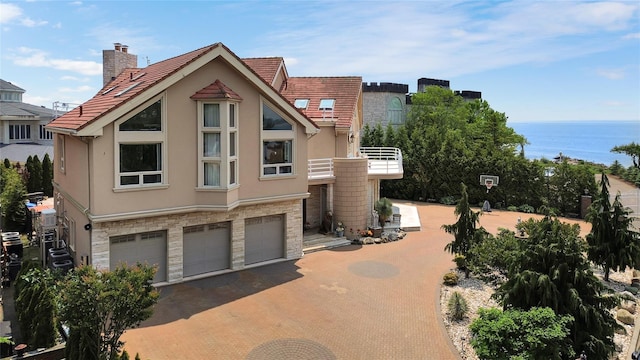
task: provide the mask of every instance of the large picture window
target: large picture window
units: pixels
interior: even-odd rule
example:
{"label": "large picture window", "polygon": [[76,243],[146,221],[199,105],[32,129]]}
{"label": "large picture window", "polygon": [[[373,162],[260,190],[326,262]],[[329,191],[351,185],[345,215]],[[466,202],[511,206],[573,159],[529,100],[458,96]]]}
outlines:
{"label": "large picture window", "polygon": [[293,165],[292,148],[292,140],[287,140],[283,141],[263,141],[263,148],[264,159],[263,163],[264,175],[291,174]]}
{"label": "large picture window", "polygon": [[267,177],[271,176],[286,175],[290,175],[294,173],[294,126],[282,116],[266,103],[263,103],[262,110],[262,175]]}
{"label": "large picture window", "polygon": [[162,182],[162,143],[152,143],[150,144],[120,144],[120,181],[121,185],[131,185],[154,184]]}
{"label": "large picture window", "polygon": [[117,172],[116,181],[117,187],[126,188],[163,185],[165,181],[164,177],[166,156],[165,135],[163,131],[163,103],[161,98],[156,98],[130,117],[116,123],[116,166]]}

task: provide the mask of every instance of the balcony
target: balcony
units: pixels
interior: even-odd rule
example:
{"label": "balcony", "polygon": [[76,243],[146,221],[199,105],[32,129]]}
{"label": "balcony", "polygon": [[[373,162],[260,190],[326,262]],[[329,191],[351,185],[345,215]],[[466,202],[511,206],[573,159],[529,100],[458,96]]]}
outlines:
{"label": "balcony", "polygon": [[360,149],[360,153],[368,158],[369,168],[368,173],[370,177],[389,178],[389,179],[402,178],[403,171],[402,156],[400,149],[389,147],[364,147]]}
{"label": "balcony", "polygon": [[[402,178],[403,173],[402,156],[400,149],[389,147],[364,147],[360,149],[360,154],[368,159],[368,176],[383,179],[397,179]],[[321,159],[312,159],[308,160],[308,180],[324,180],[334,178],[333,165],[333,158],[323,158]]]}

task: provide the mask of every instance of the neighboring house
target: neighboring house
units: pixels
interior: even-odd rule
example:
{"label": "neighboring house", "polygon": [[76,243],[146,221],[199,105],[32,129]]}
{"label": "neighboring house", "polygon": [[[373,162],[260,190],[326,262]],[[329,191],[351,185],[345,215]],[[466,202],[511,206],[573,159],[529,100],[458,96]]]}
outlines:
{"label": "neighboring house", "polygon": [[[404,125],[411,107],[411,95],[406,84],[388,83],[384,82],[378,83],[362,83],[362,88],[364,95],[363,107],[364,119],[364,124],[368,124],[371,128],[380,123],[384,129],[389,125],[396,127]],[[418,92],[424,92],[427,86],[437,86],[450,89],[450,82],[446,80],[426,78],[421,78],[417,80]],[[481,92],[465,90],[457,90],[453,92],[468,101],[481,100]]]}
{"label": "neighboring house", "polygon": [[22,96],[25,90],[4,80],[0,79],[0,144],[29,143],[48,145],[52,145],[53,134],[44,127],[55,117],[54,110],[41,106],[32,105],[22,102]]}
{"label": "neighboring house", "polygon": [[[302,202],[309,197],[309,164],[315,140],[325,128],[294,106],[286,89],[297,78],[289,78],[281,58],[240,59],[222,44],[218,43],[141,68],[136,67],[137,58],[120,45],[103,52],[105,86],[93,98],[49,124],[47,128],[55,133],[54,180],[56,211],[60,220],[61,236],[68,244],[76,263],[90,264],[100,269],[110,269],[121,263],[145,262],[158,265],[155,283],[171,283],[301,257],[305,208]],[[342,156],[364,168],[366,185],[370,160],[348,156],[358,153],[355,145],[349,145],[352,118],[335,127],[334,143],[317,145],[341,150],[328,156]],[[334,164],[324,183],[338,182],[339,166]],[[368,214],[363,212],[359,223],[353,226],[365,226]],[[360,78],[351,78],[357,85],[359,95]],[[328,159],[330,164],[341,159]]]}

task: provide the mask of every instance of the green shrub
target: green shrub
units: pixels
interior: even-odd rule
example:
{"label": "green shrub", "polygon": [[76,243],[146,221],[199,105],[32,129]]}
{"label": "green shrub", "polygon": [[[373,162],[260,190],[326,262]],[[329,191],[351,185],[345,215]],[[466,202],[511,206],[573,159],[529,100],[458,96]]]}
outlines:
{"label": "green shrub", "polygon": [[518,207],[518,211],[526,213],[534,213],[535,211],[534,207],[531,206],[527,204],[524,204]]}
{"label": "green shrub", "polygon": [[455,262],[458,269],[463,270],[466,268],[466,258],[464,255],[456,254],[454,257],[453,261]]}
{"label": "green shrub", "polygon": [[469,327],[473,335],[472,345],[478,356],[482,359],[509,360],[514,359],[575,359],[575,352],[571,346],[570,329],[573,324],[574,318],[569,315],[557,315],[549,308],[540,308],[534,307],[527,311],[519,309],[511,309],[504,311],[495,308],[489,309],[479,309],[478,314],[479,316]]}
{"label": "green shrub", "polygon": [[447,205],[455,205],[457,201],[457,199],[453,196],[445,196],[440,199],[440,203]]}
{"label": "green shrub", "polygon": [[448,312],[451,319],[457,321],[461,320],[465,317],[468,310],[468,306],[466,301],[460,292],[456,291],[451,296],[448,302]]}
{"label": "green shrub", "polygon": [[509,211],[515,212],[519,210],[518,209],[516,206],[510,205],[512,206],[508,206],[507,209]]}
{"label": "green shrub", "polygon": [[444,284],[448,286],[453,286],[457,285],[459,279],[458,275],[454,272],[449,272],[444,275],[443,280]]}

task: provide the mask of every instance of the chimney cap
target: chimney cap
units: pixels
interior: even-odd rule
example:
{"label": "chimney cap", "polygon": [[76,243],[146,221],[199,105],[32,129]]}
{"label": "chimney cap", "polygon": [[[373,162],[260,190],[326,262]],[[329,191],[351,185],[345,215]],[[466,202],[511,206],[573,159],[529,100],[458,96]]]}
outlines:
{"label": "chimney cap", "polygon": [[122,51],[123,53],[127,53],[128,47],[128,45],[122,45]]}
{"label": "chimney cap", "polygon": [[120,44],[122,43],[114,43],[114,46],[116,51],[120,51],[122,45]]}

